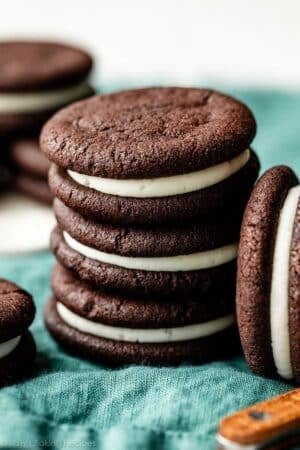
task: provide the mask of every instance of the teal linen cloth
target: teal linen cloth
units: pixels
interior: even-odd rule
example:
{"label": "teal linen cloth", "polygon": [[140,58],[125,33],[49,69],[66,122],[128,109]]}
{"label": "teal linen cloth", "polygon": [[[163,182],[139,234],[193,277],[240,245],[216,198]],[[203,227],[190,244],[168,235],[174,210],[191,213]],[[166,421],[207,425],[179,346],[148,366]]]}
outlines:
{"label": "teal linen cloth", "polygon": [[[215,449],[215,434],[219,420],[230,412],[288,390],[293,386],[277,381],[267,380],[250,373],[242,356],[226,361],[217,362],[201,366],[184,365],[177,368],[166,368],[135,366],[112,369],[72,357],[63,352],[49,336],[44,327],[42,317],[44,305],[50,294],[48,278],[55,259],[49,252],[10,258],[0,258],[0,275],[18,283],[33,294],[37,307],[37,316],[32,328],[37,344],[38,351],[36,376],[20,384],[0,389],[0,448],[48,449],[92,449],[115,450],[156,449],[177,450]],[[253,109],[258,121],[258,133],[253,146],[258,152],[264,169],[279,163],[290,164],[299,174],[300,164],[300,93],[292,93],[257,91],[234,91],[225,89],[244,101]]]}

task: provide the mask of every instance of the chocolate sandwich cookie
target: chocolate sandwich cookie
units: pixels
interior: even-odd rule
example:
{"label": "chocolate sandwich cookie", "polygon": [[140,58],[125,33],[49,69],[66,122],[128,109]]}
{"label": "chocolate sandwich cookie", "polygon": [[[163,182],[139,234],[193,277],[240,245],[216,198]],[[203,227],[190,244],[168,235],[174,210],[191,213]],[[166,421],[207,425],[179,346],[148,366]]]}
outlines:
{"label": "chocolate sandwich cookie", "polygon": [[176,224],[161,226],[153,226],[149,227],[112,225],[96,222],[89,218],[83,217],[56,198],[53,203],[54,210],[58,224],[66,235],[70,235],[73,239],[86,246],[108,253],[128,257],[148,257],[173,256],[181,254],[187,255],[196,252],[202,252],[237,243],[240,231],[241,215],[228,215],[209,218],[205,221],[196,221],[183,225]]}
{"label": "chocolate sandwich cookie", "polygon": [[34,340],[28,329],[34,319],[35,309],[31,296],[14,284],[4,280],[0,280],[0,384],[1,386],[18,381],[29,375],[32,370],[36,352]]}
{"label": "chocolate sandwich cookie", "polygon": [[[202,362],[227,356],[236,352],[239,346],[235,328],[234,303],[234,292],[216,292],[204,300],[196,296],[188,298],[184,303],[174,301],[157,302],[155,298],[148,300],[109,293],[78,280],[73,274],[60,266],[56,266],[52,279],[52,285],[55,297],[48,303],[45,312],[45,320],[50,333],[67,349],[77,355],[91,358],[102,363],[115,364],[143,363],[148,364],[177,364],[184,361],[195,362]],[[221,339],[222,344],[215,345]]]}
{"label": "chocolate sandwich cookie", "polygon": [[36,139],[28,138],[24,138],[12,142],[9,149],[10,164],[14,173],[14,187],[19,191],[28,196],[46,204],[52,204],[53,196],[48,185],[48,172],[50,164],[44,154],[40,152],[38,141]]}
{"label": "chocolate sandwich cookie", "polygon": [[241,209],[247,199],[252,185],[258,173],[258,160],[248,148],[255,134],[256,126],[253,116],[245,105],[227,96],[211,90],[183,88],[152,88],[135,90],[95,97],[72,105],[55,114],[44,127],[41,136],[41,149],[54,164],[50,174],[50,186],[55,195],[70,207],[98,220],[116,223],[154,224],[212,214],[224,210]]}
{"label": "chocolate sandwich cookie", "polygon": [[240,334],[245,355],[250,368],[257,374],[268,376],[280,376],[286,379],[294,379],[300,383],[300,340],[299,336],[300,322],[300,201],[300,187],[298,179],[290,168],[283,166],[277,166],[267,171],[260,179],[254,189],[246,208],[242,225],[238,256],[237,297],[237,311]]}
{"label": "chocolate sandwich cookie", "polygon": [[93,92],[87,81],[88,76],[92,67],[92,58],[85,52],[80,49],[59,43],[32,41],[1,41],[0,46],[0,65],[1,69],[0,80],[0,135],[15,134],[21,132],[28,132],[41,126],[53,112],[65,105],[79,99],[89,96]]}
{"label": "chocolate sandwich cookie", "polygon": [[51,248],[59,262],[65,267],[77,273],[81,279],[97,285],[102,285],[106,288],[147,295],[151,293],[165,295],[176,293],[186,294],[195,291],[199,293],[205,293],[218,282],[225,287],[235,275],[236,267],[236,244],[233,243],[207,252],[198,252],[188,255],[178,255],[166,257],[125,257],[100,251],[81,244],[63,231],[60,227],[56,227],[51,234]]}
{"label": "chocolate sandwich cookie", "polygon": [[218,221],[214,220],[182,226],[156,227],[148,228],[112,226],[94,222],[90,219],[86,219],[70,209],[56,199],[54,207],[59,225],[52,233],[51,246],[58,260],[66,267],[76,272],[81,279],[111,289],[142,294],[157,294],[186,293],[194,291],[204,293],[216,283],[221,283],[225,286],[233,280],[235,275],[237,245],[240,221],[239,217],[224,217],[220,216]]}
{"label": "chocolate sandwich cookie", "polygon": [[235,215],[239,212],[243,211],[259,171],[259,163],[255,153],[251,151],[249,160],[239,172],[231,176],[226,180],[213,186],[185,194],[156,198],[145,198],[125,197],[118,195],[109,195],[81,185],[72,179],[65,170],[55,165],[51,166],[49,173],[49,186],[54,195],[71,208],[77,210],[80,214],[91,217],[100,221],[117,224],[129,224],[154,225],[185,220],[192,220],[198,217],[207,217],[218,214],[231,214]]}

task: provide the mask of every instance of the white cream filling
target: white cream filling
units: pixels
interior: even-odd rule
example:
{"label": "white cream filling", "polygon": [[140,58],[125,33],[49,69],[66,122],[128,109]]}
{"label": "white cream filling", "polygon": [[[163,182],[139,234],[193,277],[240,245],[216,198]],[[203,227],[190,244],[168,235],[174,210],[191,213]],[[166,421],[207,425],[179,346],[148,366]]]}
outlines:
{"label": "white cream filling", "polygon": [[205,269],[215,267],[226,263],[236,258],[237,254],[237,244],[235,243],[211,250],[184,255],[180,255],[163,257],[130,257],[109,253],[103,252],[94,248],[89,247],[79,242],[72,237],[64,230],[63,235],[66,242],[73,250],[89,258],[100,262],[122,267],[128,269],[145,270],[143,271],[166,272],[191,271]]}
{"label": "white cream filling", "polygon": [[209,187],[220,182],[234,174],[246,164],[250,156],[250,151],[248,149],[233,159],[205,169],[185,174],[166,177],[162,177],[147,179],[114,179],[91,176],[68,170],[70,177],[79,184],[96,190],[103,193],[125,197],[146,198],[179,195],[199,190]]}
{"label": "white cream filling", "polygon": [[90,88],[87,82],[85,81],[74,85],[58,89],[45,91],[33,92],[0,93],[0,113],[32,113],[47,110],[55,109],[63,105],[81,98],[90,92]]}
{"label": "white cream filling", "polygon": [[171,328],[149,329],[141,329],[117,327],[90,321],[72,312],[61,303],[57,301],[57,311],[59,315],[66,324],[84,333],[111,340],[141,343],[157,343],[183,341],[207,337],[229,327],[235,323],[235,318],[234,314],[225,316],[221,318],[202,323]]}
{"label": "white cream filling", "polygon": [[5,357],[11,353],[16,348],[19,343],[21,339],[21,336],[17,336],[7,341],[0,343],[0,359],[4,358]]}
{"label": "white cream filling", "polygon": [[289,191],[280,214],[275,244],[272,273],[270,304],[271,341],[274,360],[277,371],[280,376],[286,379],[293,379],[293,373],[290,352],[288,301],[289,271],[290,250],[293,233],[293,228],[297,206],[300,194],[300,185],[293,188]]}

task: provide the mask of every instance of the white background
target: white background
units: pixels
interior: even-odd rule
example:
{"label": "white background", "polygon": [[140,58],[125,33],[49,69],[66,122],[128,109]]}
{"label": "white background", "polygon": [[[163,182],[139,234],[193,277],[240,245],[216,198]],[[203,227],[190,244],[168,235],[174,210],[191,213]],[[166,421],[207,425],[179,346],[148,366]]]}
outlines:
{"label": "white background", "polygon": [[164,80],[168,83],[189,83],[209,80],[226,83],[295,87],[300,86],[300,0],[205,0],[109,0],[105,1],[79,0],[68,1],[64,0],[9,0],[1,3],[0,38],[9,38],[37,36],[65,39],[88,47],[101,62],[96,73],[106,82],[116,80],[134,81],[139,80]]}

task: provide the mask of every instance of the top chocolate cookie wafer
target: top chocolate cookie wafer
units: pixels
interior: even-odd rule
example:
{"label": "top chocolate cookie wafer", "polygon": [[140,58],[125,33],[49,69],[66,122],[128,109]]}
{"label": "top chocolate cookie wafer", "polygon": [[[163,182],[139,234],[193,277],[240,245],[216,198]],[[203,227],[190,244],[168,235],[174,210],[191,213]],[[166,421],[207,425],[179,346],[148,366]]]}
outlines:
{"label": "top chocolate cookie wafer", "polygon": [[80,49],[59,43],[38,41],[4,41],[0,43],[0,92],[24,92],[58,88],[66,85],[73,84],[83,80],[89,73],[92,67],[92,59],[86,52]]}
{"label": "top chocolate cookie wafer", "polygon": [[256,129],[255,119],[247,107],[235,99],[212,90],[187,88],[151,88],[133,90],[96,97],[76,103],[58,112],[44,127],[41,137],[41,146],[47,157],[60,167],[91,176],[116,179],[128,179],[166,177],[198,171],[232,160],[245,152],[254,137]]}

